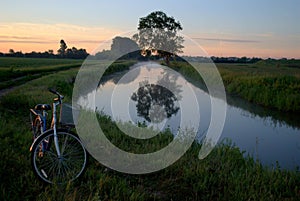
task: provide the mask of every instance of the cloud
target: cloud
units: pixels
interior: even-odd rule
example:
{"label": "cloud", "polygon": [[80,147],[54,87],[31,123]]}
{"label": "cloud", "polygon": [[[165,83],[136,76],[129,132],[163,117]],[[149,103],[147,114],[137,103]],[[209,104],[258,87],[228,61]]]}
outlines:
{"label": "cloud", "polygon": [[94,42],[98,42],[102,40],[109,39],[116,34],[122,31],[106,27],[81,26],[69,24],[46,24],[24,23],[0,23],[0,39],[23,40],[56,40],[65,39],[76,41]]}
{"label": "cloud", "polygon": [[68,42],[75,43],[89,43],[94,44],[105,43],[109,43],[112,41],[102,40],[72,40]]}
{"label": "cloud", "polygon": [[0,43],[26,43],[43,44],[49,44],[55,42],[53,41],[46,41],[41,39],[37,37],[29,37],[23,36],[7,35],[0,35]]}
{"label": "cloud", "polygon": [[0,39],[25,39],[25,40],[29,39],[33,39],[33,37],[29,37],[19,36],[14,36],[0,35]]}
{"label": "cloud", "polygon": [[6,51],[8,43],[10,47],[16,49],[21,49],[25,51],[30,51],[34,49],[36,51],[41,51],[45,49],[55,49],[59,43],[61,39],[65,40],[69,47],[75,46],[79,48],[84,48],[90,51],[94,49],[97,45],[106,43],[106,39],[107,41],[123,31],[117,29],[108,27],[90,26],[82,26],[70,24],[62,24],[22,23],[10,23],[0,22],[0,51]]}
{"label": "cloud", "polygon": [[195,37],[191,39],[198,40],[213,41],[222,42],[237,43],[260,43],[260,41],[256,40],[239,39],[235,39],[221,38],[209,38],[199,37]]}
{"label": "cloud", "polygon": [[[0,40],[0,43],[22,43],[37,44],[50,44],[54,43],[54,41],[50,42],[52,41],[42,41],[26,40]],[[55,43],[57,43],[56,41]]]}

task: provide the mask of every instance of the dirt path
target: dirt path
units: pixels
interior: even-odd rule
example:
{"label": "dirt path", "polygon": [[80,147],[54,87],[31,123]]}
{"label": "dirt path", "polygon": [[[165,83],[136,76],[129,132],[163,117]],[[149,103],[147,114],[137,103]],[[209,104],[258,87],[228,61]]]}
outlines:
{"label": "dirt path", "polygon": [[[18,88],[18,87],[23,85],[24,84],[25,84],[24,82],[23,84],[21,84],[14,86],[9,87],[4,89],[0,89],[0,97],[4,96],[5,95],[11,91],[12,91]],[[26,78],[28,76],[22,76],[11,80],[8,80],[0,83],[2,83],[15,82]],[[37,77],[31,80],[33,80],[41,77],[39,76],[42,74],[34,74],[32,75],[31,76]],[[29,81],[31,81],[30,79]]]}
{"label": "dirt path", "polygon": [[0,98],[4,96],[8,93],[18,88],[24,84],[22,84],[17,86],[16,86],[4,89],[1,89],[0,92]]}

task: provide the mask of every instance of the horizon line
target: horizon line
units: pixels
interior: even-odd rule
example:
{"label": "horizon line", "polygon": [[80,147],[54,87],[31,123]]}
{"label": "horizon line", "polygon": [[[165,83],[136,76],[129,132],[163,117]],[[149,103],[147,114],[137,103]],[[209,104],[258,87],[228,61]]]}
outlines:
{"label": "horizon line", "polygon": [[[300,60],[300,56],[299,58],[289,57],[268,57],[250,56],[245,56],[247,55],[241,56],[232,56],[234,55],[228,56],[222,56],[210,55],[206,56],[196,55],[177,55],[175,56],[182,57],[186,57],[203,58],[213,58],[211,57],[220,58],[234,58],[239,59],[244,57],[248,59],[260,59],[265,60],[269,59],[280,60],[284,59],[291,60]],[[26,57],[25,54],[36,53],[42,53],[49,52],[49,50],[45,50],[44,52],[38,51],[34,51],[34,50],[30,52],[23,52],[20,50],[13,53],[17,53],[21,52],[24,56],[9,56],[10,53],[8,52],[0,52],[0,57],[7,57],[24,58],[33,58],[31,57]],[[94,54],[89,54],[91,53],[87,52],[88,55],[95,56]],[[59,54],[54,54],[54,52],[52,55],[56,56]],[[41,57],[33,57],[36,58],[43,58]],[[85,48],[80,48],[77,50],[83,49]],[[100,50],[99,52],[101,52]],[[60,57],[59,59],[61,59]],[[2,54],[4,55],[1,55]]]}

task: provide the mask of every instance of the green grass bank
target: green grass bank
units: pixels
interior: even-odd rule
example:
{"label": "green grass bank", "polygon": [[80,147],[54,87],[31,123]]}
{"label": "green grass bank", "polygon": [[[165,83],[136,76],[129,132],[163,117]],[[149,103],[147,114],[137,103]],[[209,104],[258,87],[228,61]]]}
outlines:
{"label": "green grass bank", "polygon": [[[266,107],[275,109],[286,112],[300,112],[300,60],[295,60],[294,62],[288,61],[285,62],[281,61],[260,61],[254,64],[227,64],[217,63],[216,65],[223,80],[226,92],[233,96],[238,96],[246,100]],[[203,82],[196,70],[186,63],[182,62],[171,62],[170,67],[176,70],[183,75],[196,81]],[[203,68],[207,68],[204,63]]]}
{"label": "green grass bank", "polygon": [[[300,196],[300,174],[298,170],[291,171],[281,170],[277,167],[264,167],[258,162],[249,157],[244,157],[242,151],[230,144],[222,144],[215,148],[209,156],[202,161],[197,158],[201,145],[194,143],[183,157],[169,167],[158,172],[144,175],[132,175],[120,173],[106,168],[91,158],[87,170],[83,176],[74,182],[64,186],[46,185],[41,182],[34,176],[30,163],[30,154],[29,150],[32,140],[29,121],[29,109],[38,103],[51,103],[53,95],[46,90],[50,87],[55,88],[66,96],[67,101],[71,99],[74,78],[77,72],[76,68],[37,78],[27,83],[6,95],[0,99],[0,182],[0,200],[45,200],[49,201],[72,200],[88,200],[92,201],[101,200],[273,200],[298,200]],[[100,116],[99,120],[103,129],[112,141],[128,151],[143,151],[143,143],[130,139],[124,139],[115,123],[107,116]],[[173,139],[167,131],[159,136],[163,136],[148,142],[152,149],[158,149]],[[131,144],[138,144],[133,148]]]}

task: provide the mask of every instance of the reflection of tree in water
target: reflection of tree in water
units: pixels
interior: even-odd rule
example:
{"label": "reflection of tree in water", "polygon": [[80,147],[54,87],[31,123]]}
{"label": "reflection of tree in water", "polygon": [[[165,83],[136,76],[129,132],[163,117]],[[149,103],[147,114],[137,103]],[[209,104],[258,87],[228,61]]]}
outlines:
{"label": "reflection of tree in water", "polygon": [[182,86],[177,84],[176,81],[178,76],[168,73],[163,73],[162,78],[158,80],[156,84],[151,84],[147,81],[143,81],[139,83],[139,89],[130,97],[133,101],[137,102],[136,105],[138,116],[145,118],[149,122],[157,123],[162,122],[166,118],[170,118],[173,114],[175,115],[179,110],[179,108],[175,102],[181,99],[180,93],[182,92],[181,88]]}

